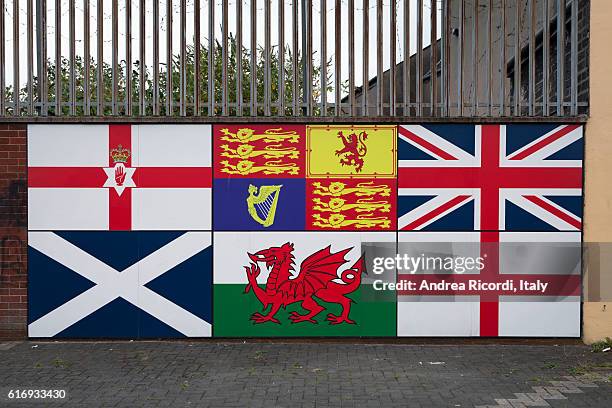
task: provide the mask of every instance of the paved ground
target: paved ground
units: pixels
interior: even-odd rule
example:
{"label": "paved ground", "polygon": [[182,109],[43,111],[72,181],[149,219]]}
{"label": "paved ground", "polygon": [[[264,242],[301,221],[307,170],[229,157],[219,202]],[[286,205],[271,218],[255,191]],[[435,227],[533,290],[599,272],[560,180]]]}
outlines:
{"label": "paved ground", "polygon": [[[32,406],[151,407],[163,406],[262,407],[459,407],[489,406],[506,407],[541,406],[564,407],[612,407],[612,352],[593,354],[587,347],[575,344],[547,345],[415,345],[346,343],[316,343],[128,342],[34,342],[0,343],[0,407]],[[65,389],[68,397],[62,401],[8,400],[10,389]]]}

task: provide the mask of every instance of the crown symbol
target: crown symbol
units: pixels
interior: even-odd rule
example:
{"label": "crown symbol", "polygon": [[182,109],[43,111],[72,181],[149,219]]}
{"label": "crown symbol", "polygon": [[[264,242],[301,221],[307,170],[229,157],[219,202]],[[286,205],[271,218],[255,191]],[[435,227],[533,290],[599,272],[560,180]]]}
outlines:
{"label": "crown symbol", "polygon": [[111,150],[110,155],[115,163],[126,163],[130,155],[130,153],[129,149],[123,148],[121,144],[119,144],[116,148]]}

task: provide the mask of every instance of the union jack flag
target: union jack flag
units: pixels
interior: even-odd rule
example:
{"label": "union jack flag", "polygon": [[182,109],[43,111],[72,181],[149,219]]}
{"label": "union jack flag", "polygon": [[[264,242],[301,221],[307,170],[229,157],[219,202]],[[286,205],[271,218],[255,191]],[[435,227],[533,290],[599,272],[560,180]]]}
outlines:
{"label": "union jack flag", "polygon": [[405,125],[399,127],[398,157],[399,161],[398,230],[461,231],[477,230],[500,231],[580,231],[582,226],[582,176],[583,130],[580,125]]}
{"label": "union jack flag", "polygon": [[[578,125],[407,125],[399,127],[398,160],[398,229],[406,231],[426,230],[435,231],[480,231],[481,256],[488,257],[487,267],[480,272],[481,278],[491,282],[501,278],[497,263],[501,231],[535,232],[540,231],[582,231],[582,178],[583,128]],[[479,336],[500,336],[500,305],[498,293],[481,293],[479,304]]]}

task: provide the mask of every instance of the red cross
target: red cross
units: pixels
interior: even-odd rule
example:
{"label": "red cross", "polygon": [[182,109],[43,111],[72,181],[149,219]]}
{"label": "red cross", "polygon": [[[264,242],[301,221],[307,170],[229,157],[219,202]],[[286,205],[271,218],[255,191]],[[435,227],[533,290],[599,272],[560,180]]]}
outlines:
{"label": "red cross", "polygon": [[[210,188],[212,184],[212,173],[210,167],[137,167],[132,178],[138,188]],[[28,187],[49,188],[102,188],[108,178],[103,168],[95,167],[28,167]],[[132,199],[131,188],[127,187],[120,196],[114,188],[108,188],[109,200],[109,230],[130,230],[132,223],[131,216]],[[113,168],[114,163],[110,155],[110,151],[120,146],[132,152],[131,139],[131,125],[109,125],[109,166]],[[125,164],[125,168],[131,168],[131,153]],[[170,150],[167,154],[173,154]]]}
{"label": "red cross", "polygon": [[[480,275],[484,281],[491,282],[502,281],[513,278],[508,275],[500,275],[498,259],[500,188],[582,188],[582,169],[566,167],[500,167],[500,125],[481,125],[481,167],[400,167],[398,173],[398,188],[480,188],[480,202],[481,256],[486,255],[485,267]],[[480,310],[480,336],[498,336],[499,306],[499,292],[484,292],[487,294],[477,293],[481,295]],[[511,159],[520,160],[578,127],[571,125],[530,147]],[[457,160],[453,156],[436,148],[441,157],[447,160]],[[536,275],[519,275],[521,279],[537,279]],[[454,279],[472,278],[466,275],[454,275]],[[410,138],[419,137],[411,134]],[[399,294],[416,294],[412,292]],[[574,289],[580,288],[578,283]],[[416,275],[410,275],[413,280]],[[580,227],[581,223],[574,226]]]}

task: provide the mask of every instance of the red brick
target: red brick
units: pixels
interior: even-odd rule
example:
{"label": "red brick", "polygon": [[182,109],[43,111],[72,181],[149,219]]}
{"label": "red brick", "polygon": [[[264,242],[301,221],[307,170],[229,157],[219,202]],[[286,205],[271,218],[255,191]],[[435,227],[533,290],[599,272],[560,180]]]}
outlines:
{"label": "red brick", "polygon": [[[27,289],[17,288],[13,288],[9,290],[6,291],[8,292],[4,295],[8,294],[9,291],[11,295],[27,296]],[[1,291],[0,294],[2,294]]]}
{"label": "red brick", "polygon": [[2,150],[11,152],[12,151],[20,151],[20,145],[12,145],[8,144],[8,138],[3,138],[6,139],[7,143],[2,145]]}
{"label": "red brick", "polygon": [[25,149],[18,149],[22,146],[12,145],[10,145],[17,148],[16,150],[12,150],[8,152],[9,154],[9,158],[26,159],[26,153]]}
{"label": "red brick", "polygon": [[26,143],[26,138],[22,136],[24,135],[20,135],[18,136],[9,138],[9,142],[10,144],[21,145],[25,145]]}

